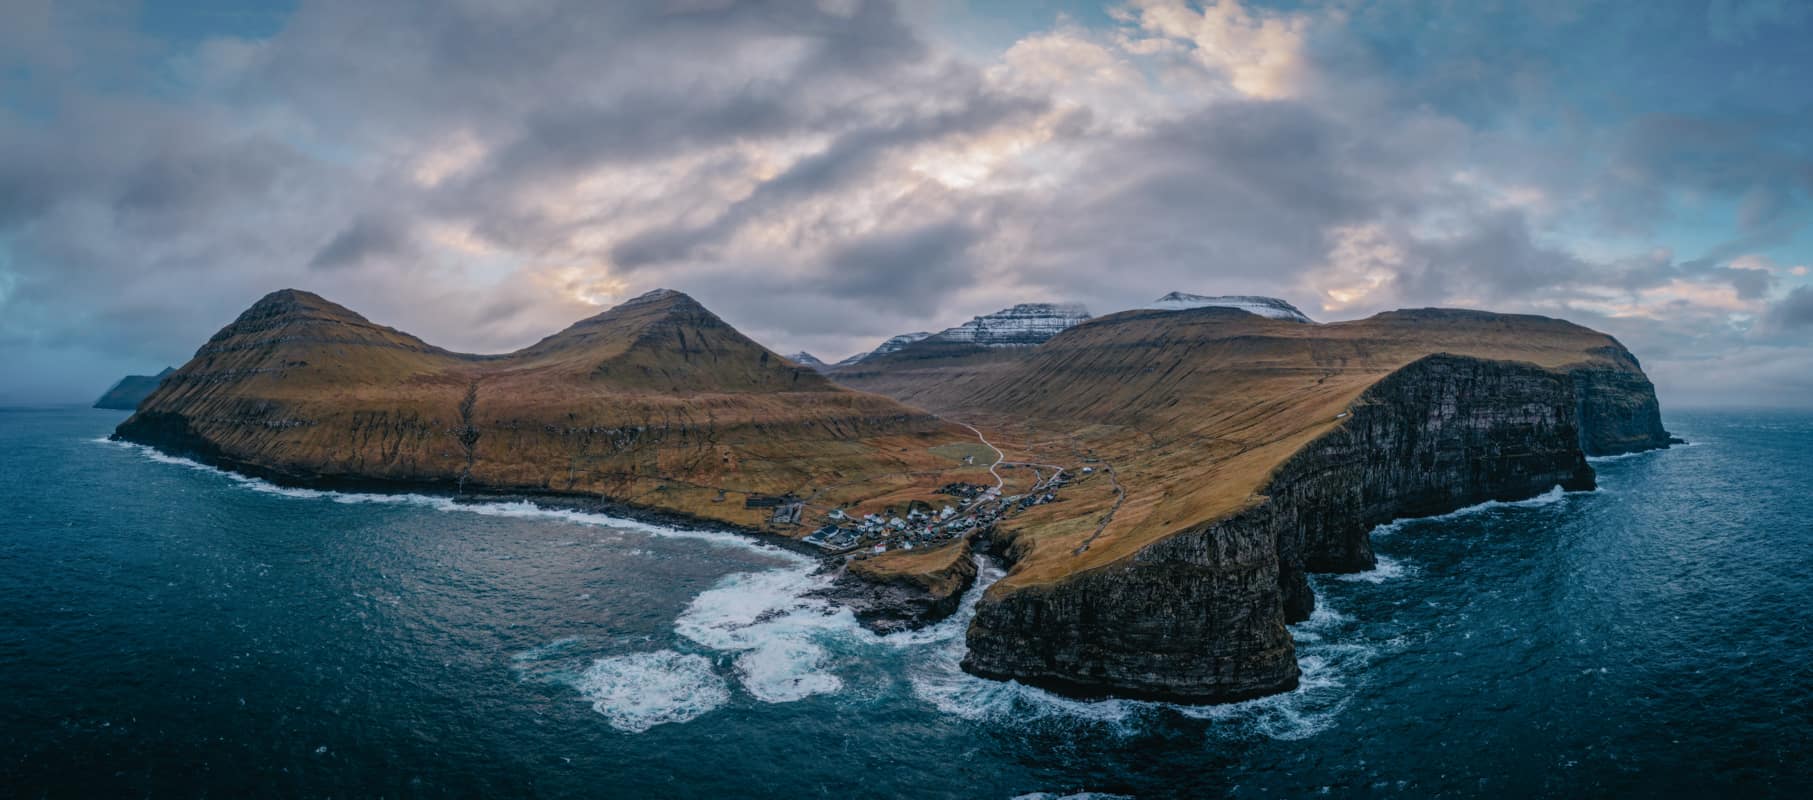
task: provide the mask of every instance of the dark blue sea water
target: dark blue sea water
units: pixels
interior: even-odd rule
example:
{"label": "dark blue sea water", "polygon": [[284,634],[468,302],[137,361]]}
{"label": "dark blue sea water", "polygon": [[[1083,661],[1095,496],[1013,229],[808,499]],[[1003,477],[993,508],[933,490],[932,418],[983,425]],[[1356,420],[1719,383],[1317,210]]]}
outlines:
{"label": "dark blue sea water", "polygon": [[1294,630],[1307,679],[1297,693],[1233,706],[1190,708],[1128,702],[1080,703],[958,672],[964,616],[926,632],[879,639],[802,595],[817,584],[803,558],[726,534],[689,534],[510,505],[460,506],[443,499],[291,492],[100,440],[122,415],[88,410],[0,410],[0,793],[17,796],[207,796],[1004,797],[1091,792],[1141,796],[1808,796],[1813,757],[1813,416],[1681,412],[1667,421],[1694,446],[1596,463],[1603,489],[1390,526],[1378,532],[1379,571],[1317,582],[1324,609]]}

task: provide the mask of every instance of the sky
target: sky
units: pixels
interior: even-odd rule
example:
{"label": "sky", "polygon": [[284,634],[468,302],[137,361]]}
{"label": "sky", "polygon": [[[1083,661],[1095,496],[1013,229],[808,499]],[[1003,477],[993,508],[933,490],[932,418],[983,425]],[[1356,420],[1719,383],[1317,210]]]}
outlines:
{"label": "sky", "polygon": [[0,0],[0,405],[90,401],[121,376],[179,364],[256,298],[282,287],[306,288],[445,348],[506,353],[654,287],[683,290],[771,349],[837,359],[904,331],[940,329],[1022,301],[1078,302],[1103,315],[1170,293],[1277,295],[1325,322],[1401,307],[1455,306],[1559,316],[1615,335],[1637,354],[1669,405],[1813,406],[1813,7],[1790,0],[1667,2],[1380,0],[1369,2],[854,0],[542,0],[156,1]]}

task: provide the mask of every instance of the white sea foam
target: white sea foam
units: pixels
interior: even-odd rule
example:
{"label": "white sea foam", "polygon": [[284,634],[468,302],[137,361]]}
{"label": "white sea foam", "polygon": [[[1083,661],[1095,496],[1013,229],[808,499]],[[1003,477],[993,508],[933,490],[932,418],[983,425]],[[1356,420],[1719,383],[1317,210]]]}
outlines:
{"label": "white sea foam", "polygon": [[1590,463],[1599,463],[1614,462],[1666,452],[1671,450],[1700,445],[1704,442],[1697,441],[1672,444],[1666,448],[1658,448],[1605,456],[1589,456],[1586,460]]}
{"label": "white sea foam", "polygon": [[829,584],[829,577],[815,574],[810,566],[731,574],[694,599],[675,624],[677,634],[714,650],[737,652],[736,668],[743,687],[756,699],[771,703],[788,702],[841,690],[844,682],[826,668],[827,652],[819,640],[860,630],[851,612],[806,595]]}
{"label": "white sea foam", "polygon": [[574,686],[613,727],[629,732],[641,733],[657,725],[690,721],[725,704],[730,696],[726,681],[714,671],[711,660],[701,655],[662,650],[599,659],[574,681]]}
{"label": "white sea foam", "polygon": [[1402,518],[1375,527],[1371,532],[1371,536],[1378,538],[1399,532],[1403,526],[1412,523],[1445,521],[1504,508],[1532,508],[1546,506],[1562,501],[1571,495],[1591,494],[1598,490],[1570,492],[1564,490],[1559,484],[1549,490],[1532,498],[1515,501],[1502,501],[1492,500],[1461,508],[1444,514],[1426,517]]}
{"label": "white sea foam", "polygon": [[450,497],[412,493],[378,493],[333,491],[280,486],[265,480],[210,466],[190,459],[168,455],[150,446],[99,438],[94,441],[135,451],[151,460],[218,475],[252,491],[299,499],[323,499],[342,504],[383,504],[418,506],[442,511],[521,519],[544,519],[630,531],[657,537],[699,540],[719,546],[739,548],[802,565],[816,563],[810,557],[735,533],[697,530],[659,525],[598,513],[543,507],[524,501],[468,502]]}
{"label": "white sea foam", "polygon": [[1416,569],[1386,555],[1376,555],[1376,563],[1374,568],[1363,572],[1337,575],[1333,576],[1337,580],[1353,582],[1381,583],[1415,573]]}

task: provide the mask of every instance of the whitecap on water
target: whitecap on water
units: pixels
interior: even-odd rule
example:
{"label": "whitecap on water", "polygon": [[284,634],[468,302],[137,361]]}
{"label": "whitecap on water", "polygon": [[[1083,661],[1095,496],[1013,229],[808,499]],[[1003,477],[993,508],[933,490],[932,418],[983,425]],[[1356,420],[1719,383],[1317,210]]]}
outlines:
{"label": "whitecap on water", "polygon": [[854,634],[859,628],[851,612],[806,595],[829,584],[830,579],[807,566],[730,574],[694,599],[676,622],[675,631],[685,638],[714,650],[739,652],[735,665],[744,688],[756,699],[772,703],[796,701],[815,694],[836,693],[844,682],[825,667],[829,655],[819,640],[828,636]]}
{"label": "whitecap on water", "polygon": [[1351,582],[1381,583],[1415,573],[1415,568],[1388,556],[1377,554],[1374,568],[1363,572],[1333,575],[1333,579]]}
{"label": "whitecap on water", "polygon": [[714,671],[711,660],[700,655],[661,650],[599,659],[573,682],[574,686],[613,727],[629,732],[641,733],[657,725],[690,721],[725,704],[730,696],[726,681]]}

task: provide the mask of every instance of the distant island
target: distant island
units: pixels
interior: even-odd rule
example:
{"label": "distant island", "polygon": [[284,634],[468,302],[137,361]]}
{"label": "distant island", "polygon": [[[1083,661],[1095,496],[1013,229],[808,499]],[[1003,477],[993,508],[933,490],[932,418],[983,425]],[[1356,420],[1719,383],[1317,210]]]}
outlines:
{"label": "distant island", "polygon": [[167,367],[155,375],[128,375],[121,379],[93,404],[94,408],[118,410],[133,410],[167,378],[175,372],[175,368]]}
{"label": "distant island", "polygon": [[1281,299],[1170,294],[1146,308],[1093,317],[1078,306],[1026,303],[939,333],[910,333],[834,366],[802,353],[786,359],[749,339],[686,295],[664,289],[635,298],[510,355],[471,355],[441,349],[307,292],[284,289],[257,301],[154,389],[114,436],[287,484],[522,497],[686,524],[727,526],[819,552],[840,575],[834,595],[877,631],[921,626],[949,614],[975,578],[975,552],[1002,560],[1009,572],[984,594],[968,632],[968,671],[1071,693],[1218,703],[1290,690],[1300,675],[1287,623],[1306,619],[1316,605],[1307,574],[1371,570],[1370,529],[1388,520],[1596,485],[1587,457],[1669,446],[1653,389],[1635,357],[1613,338],[1555,318],[1445,309],[1404,310],[1320,325]]}

